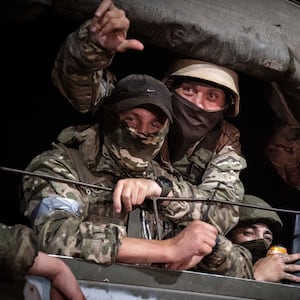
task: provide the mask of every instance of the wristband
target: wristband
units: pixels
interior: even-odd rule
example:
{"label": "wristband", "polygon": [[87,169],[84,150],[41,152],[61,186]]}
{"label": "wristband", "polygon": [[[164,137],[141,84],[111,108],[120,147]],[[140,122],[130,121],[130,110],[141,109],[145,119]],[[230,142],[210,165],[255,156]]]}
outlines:
{"label": "wristband", "polygon": [[160,176],[155,179],[156,183],[162,188],[161,197],[166,197],[172,189],[173,187],[173,183],[167,178],[163,176]]}

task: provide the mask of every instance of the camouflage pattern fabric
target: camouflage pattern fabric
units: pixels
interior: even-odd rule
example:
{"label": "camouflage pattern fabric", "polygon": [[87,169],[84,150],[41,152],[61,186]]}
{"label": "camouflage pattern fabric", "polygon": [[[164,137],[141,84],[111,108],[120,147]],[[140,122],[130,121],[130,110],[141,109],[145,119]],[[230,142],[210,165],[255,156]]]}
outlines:
{"label": "camouflage pattern fabric", "polygon": [[266,153],[268,158],[279,175],[288,185],[300,191],[300,124],[293,114],[288,104],[288,100],[281,91],[277,83],[272,82],[271,85],[270,93],[267,98],[268,102],[276,117],[274,121],[273,131],[266,146]]}
{"label": "camouflage pattern fabric", "polygon": [[[109,263],[114,262],[122,239],[126,235],[128,215],[125,211],[117,215],[112,208],[111,192],[103,190],[78,186],[57,181],[47,181],[41,178],[25,176],[23,180],[23,188],[27,209],[26,213],[32,221],[33,227],[38,236],[40,249],[47,252],[78,257],[99,263]],[[77,180],[81,179],[74,164],[64,147],[56,146],[53,150],[49,150],[34,158],[28,166],[27,170],[55,176],[62,178]],[[91,162],[89,154],[80,156],[89,161],[83,161],[95,178],[88,182],[111,188],[119,178],[128,177],[128,171],[124,172],[109,155],[104,146],[104,153],[99,152]],[[71,143],[80,145],[79,153],[84,150],[88,153],[96,153],[93,147],[97,147],[95,141],[99,141],[96,127],[78,127],[69,127],[59,135],[59,142],[63,141],[66,145]],[[80,204],[80,209],[78,214],[61,209],[56,209],[49,211],[45,214],[34,218],[34,212],[43,199],[54,195],[75,200]],[[141,176],[154,179],[155,176],[168,176],[174,183],[176,189],[181,190],[177,185],[181,182],[171,176],[154,161],[139,175]],[[160,210],[160,216],[161,228],[163,229],[162,236],[174,235],[175,225],[163,217],[164,210]],[[152,232],[156,230],[153,226],[153,218],[146,213],[145,220]],[[225,268],[220,269],[218,260],[217,264],[211,269],[223,272]],[[241,274],[236,271],[236,276],[247,276]],[[156,238],[155,234],[150,233],[151,238]],[[233,266],[230,265],[230,269],[233,273]],[[212,261],[210,267],[216,262]]]}
{"label": "camouflage pattern fabric", "polygon": [[219,274],[227,276],[236,277],[242,278],[253,279],[252,256],[249,250],[244,247],[237,244],[233,244],[230,240],[223,236],[219,235],[218,238],[218,242],[215,248],[211,254],[205,257],[197,266],[196,270],[215,274]]}
{"label": "camouflage pattern fabric", "polygon": [[[115,261],[119,246],[126,233],[128,215],[125,211],[118,215],[112,209],[111,191],[90,188],[54,181],[47,181],[38,177],[25,176],[23,180],[23,191],[27,209],[25,213],[31,220],[34,229],[38,235],[40,248],[46,252],[84,258],[99,263],[110,263]],[[129,172],[124,172],[110,156],[106,150],[97,152],[94,148],[100,149],[97,143],[99,139],[96,127],[81,128],[69,127],[59,135],[59,140],[67,144],[80,145],[79,149],[80,153],[86,152],[81,155],[85,165],[94,176],[94,180],[89,182],[111,188],[119,178],[129,178]],[[57,146],[52,150],[47,151],[34,158],[28,166],[27,170],[55,176],[61,178],[80,180],[76,167],[68,154],[62,147]],[[78,214],[62,209],[56,209],[50,210],[45,214],[35,217],[35,212],[43,199],[56,196],[77,201],[80,208]],[[158,163],[152,162],[147,169],[140,172],[139,176],[153,179],[157,175],[167,175],[163,168],[161,173],[154,172],[155,166],[159,169]]]}
{"label": "camouflage pattern fabric", "polygon": [[[85,188],[67,184],[56,181],[46,181],[40,178],[29,177],[25,176],[23,182],[24,196],[27,206],[26,214],[31,218],[32,225],[39,238],[39,245],[40,249],[46,252],[51,253],[84,258],[88,260],[104,263],[114,261],[122,237],[126,235],[126,230],[123,219],[119,215],[120,225],[104,222],[93,222],[93,212],[99,210],[99,215],[101,216],[114,218],[114,215],[106,207],[105,202],[111,205],[110,192]],[[53,149],[41,154],[34,158],[26,170],[35,172],[36,171],[61,178],[79,180],[79,179],[67,154],[63,150],[57,149]],[[78,216],[70,212],[59,209],[53,210],[34,219],[33,212],[43,199],[53,195],[57,195],[78,201],[81,208]],[[96,203],[98,197],[102,199],[98,206],[88,205]]]}
{"label": "camouflage pattern fabric", "polygon": [[[52,71],[52,77],[53,83],[68,100],[79,112],[84,113],[92,111],[99,105],[105,97],[109,96],[114,86],[115,76],[106,69],[110,64],[116,52],[102,49],[89,40],[88,33],[88,26],[91,21],[86,21],[78,30],[70,34],[67,39],[67,43],[63,44],[59,52]],[[82,76],[78,77],[78,68]],[[74,88],[79,82],[79,87]]]}
{"label": "camouflage pattern fabric", "polygon": [[[104,135],[103,142],[103,146],[112,158],[117,162],[118,166],[124,170],[128,170],[132,174],[137,174],[146,170],[149,164],[155,157],[160,150],[169,130],[169,121],[166,121],[159,133],[151,134],[147,134],[139,132],[135,129],[129,127],[125,122],[121,122],[112,117],[109,112],[105,117],[106,121],[103,129]],[[109,123],[111,119],[113,123]]]}
{"label": "camouflage pattern fabric", "polygon": [[[246,167],[246,161],[240,154],[239,133],[234,126],[224,121],[221,134],[216,148],[211,151],[198,147],[194,153],[186,155],[181,162],[182,168],[177,164],[175,169],[168,161],[164,154],[161,164],[178,178],[185,178],[192,161],[197,169],[205,169],[205,173],[197,177],[197,183],[192,181],[188,182],[181,181],[174,189],[174,197],[196,197],[202,199],[211,199],[238,202],[242,201],[244,193],[244,187],[239,178],[240,171]],[[58,55],[52,74],[54,84],[63,95],[81,112],[94,109],[112,89],[113,85],[111,80],[112,76],[109,71],[102,69],[109,66],[113,57],[113,53],[95,46],[88,38],[87,26],[89,22],[88,20],[76,31],[68,36]],[[197,219],[206,220],[217,226],[220,233],[226,233],[238,223],[238,207],[219,204],[212,206],[206,203],[200,202],[194,203],[181,201],[177,203],[173,202],[166,206],[164,212],[171,220],[184,225],[189,221]],[[78,104],[85,105],[85,109],[79,109]],[[107,74],[110,74],[108,79]]]}
{"label": "camouflage pattern fabric", "polygon": [[288,125],[280,126],[278,125],[276,129],[270,138],[267,145],[266,149],[266,153],[269,159],[280,176],[288,185],[300,191],[300,128],[294,128]]}
{"label": "camouflage pattern fabric", "polygon": [[0,224],[0,271],[2,276],[12,279],[22,279],[27,273],[33,264],[38,252],[37,242],[32,230],[32,229],[20,224],[17,224],[13,226],[7,226],[3,224]]}
{"label": "camouflage pattern fabric", "polygon": [[[212,151],[200,147],[195,149],[191,154],[187,153],[180,161],[174,163],[174,166],[184,179],[189,181],[181,181],[173,187],[174,192],[177,197],[195,197],[204,200],[214,200],[229,201],[229,205],[217,203],[201,202],[171,202],[166,208],[164,214],[175,222],[182,222],[186,225],[188,221],[198,219],[208,222],[216,226],[220,234],[225,234],[237,224],[239,213],[239,207],[231,204],[241,202],[244,194],[244,187],[239,177],[240,172],[246,167],[246,161],[239,153],[238,144],[239,133],[235,127],[224,121],[221,136],[218,143],[219,149]],[[198,171],[203,169],[203,174],[194,177],[191,173],[192,168]],[[222,141],[222,147],[219,146]]]}
{"label": "camouflage pattern fabric", "polygon": [[[163,155],[163,159],[159,161],[164,170],[156,162],[150,162],[154,169],[154,176],[162,175],[171,178],[174,186],[173,191],[175,197],[194,197],[205,200],[209,199],[222,200],[232,203],[241,202],[244,195],[244,187],[239,178],[240,171],[246,167],[246,162],[240,153],[239,132],[235,127],[224,121],[219,139],[213,149],[202,148],[200,143],[185,156],[182,161],[173,167],[168,160],[167,155]],[[98,47],[89,41],[87,30],[88,20],[75,32],[69,35],[65,43],[60,50],[52,73],[53,83],[58,89],[71,103],[80,112],[94,111],[113,88],[114,78],[106,69],[110,64],[114,53]],[[192,220],[203,220],[214,224],[220,233],[225,234],[238,223],[238,210],[236,206],[203,202],[197,201],[192,202],[184,201],[172,201],[159,205],[161,214],[167,217],[172,222],[184,226]],[[95,162],[100,165],[95,149],[88,151],[82,151],[85,145],[79,142],[82,156],[90,159],[85,161],[91,171],[95,170]],[[202,170],[200,175],[196,177],[196,181],[184,181],[189,170],[191,163],[198,169]],[[113,164],[108,163],[104,171],[109,172],[114,170],[116,176],[120,176],[120,171],[116,171]],[[74,171],[70,167],[69,172],[76,178]],[[107,151],[103,153],[105,157],[110,157]],[[167,149],[167,143],[162,146]],[[87,214],[81,217],[86,218]],[[114,259],[110,257],[108,261]],[[236,276],[240,276],[239,271]]]}

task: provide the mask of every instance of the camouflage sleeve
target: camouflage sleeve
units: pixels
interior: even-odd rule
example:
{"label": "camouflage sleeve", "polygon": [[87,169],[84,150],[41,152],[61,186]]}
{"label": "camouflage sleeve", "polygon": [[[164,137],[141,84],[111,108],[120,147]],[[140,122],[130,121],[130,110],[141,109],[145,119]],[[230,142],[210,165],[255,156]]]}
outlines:
{"label": "camouflage sleeve", "polygon": [[27,273],[30,268],[33,264],[38,252],[38,248],[36,239],[32,230],[24,225],[19,224],[12,226],[7,226],[3,224],[0,224],[0,271],[2,276],[13,279],[22,279]]}
{"label": "camouflage sleeve", "polygon": [[[41,177],[24,176],[23,181],[23,191],[25,203],[27,209],[25,213],[29,218],[34,229],[38,236],[39,246],[44,252],[83,258],[100,263],[110,263],[115,261],[122,238],[126,235],[125,227],[107,222],[96,222],[86,221],[89,203],[89,196],[92,192],[89,188],[81,187],[72,184],[49,180],[42,179]],[[79,180],[78,176],[74,170],[71,162],[65,153],[59,149],[53,149],[35,157],[28,166],[26,170],[65,179]]]}
{"label": "camouflage sleeve", "polygon": [[105,97],[109,95],[113,87],[115,80],[114,76],[106,68],[110,65],[115,53],[115,52],[100,48],[90,40],[88,32],[88,26],[91,21],[86,21],[78,30],[70,34],[59,50],[52,71],[52,80],[54,85],[73,106],[77,110],[82,113],[90,112],[97,107]]}
{"label": "camouflage sleeve", "polygon": [[[197,186],[182,180],[174,184],[173,192],[175,197],[191,197],[203,200],[213,199],[233,203],[241,202],[244,195],[244,187],[240,179],[240,173],[246,166],[246,160],[231,146],[230,141],[221,150],[214,155],[202,177],[201,183]],[[177,223],[182,223],[185,225],[192,220],[200,220],[208,222],[215,226],[221,234],[225,234],[238,223],[239,210],[238,206],[229,205],[215,202],[211,204],[207,203],[210,201],[170,201],[167,205],[163,206],[164,213],[166,217]]]}
{"label": "camouflage sleeve", "polygon": [[204,258],[197,266],[197,270],[222,275],[242,278],[253,279],[253,273],[252,258],[251,254],[249,250],[237,244],[234,244],[224,236],[219,235],[217,244],[212,253]]}

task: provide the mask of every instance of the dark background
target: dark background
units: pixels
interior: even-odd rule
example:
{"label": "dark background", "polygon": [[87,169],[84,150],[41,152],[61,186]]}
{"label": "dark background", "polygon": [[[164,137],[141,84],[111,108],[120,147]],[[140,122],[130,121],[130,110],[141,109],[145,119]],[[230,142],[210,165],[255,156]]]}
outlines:
{"label": "dark background", "polygon": [[[1,160],[0,165],[23,170],[34,156],[49,148],[52,142],[63,127],[84,120],[56,90],[53,86],[51,80],[51,71],[57,51],[68,34],[79,26],[79,22],[68,20],[57,15],[50,9],[36,17],[21,21],[8,18],[1,18],[1,61],[0,68],[2,72],[1,97]],[[238,117],[230,120],[240,129],[242,149],[248,164],[247,169],[242,172],[241,177],[245,185],[246,193],[254,194],[263,198],[275,207],[289,209],[300,209],[299,198],[299,192],[287,186],[274,170],[264,153],[264,148],[273,127],[274,117],[264,98],[265,83],[244,74],[240,74],[241,111]],[[146,49],[142,52],[130,51],[117,55],[110,69],[120,78],[131,73],[146,73],[156,76],[161,76],[173,54],[150,46],[146,44]],[[19,211],[19,198],[18,187],[20,183],[21,175],[0,171],[0,198],[2,202],[0,216],[0,221],[7,224],[26,223],[25,219]],[[292,242],[294,218],[293,214],[279,213],[285,224],[284,230],[277,241],[290,248]]]}

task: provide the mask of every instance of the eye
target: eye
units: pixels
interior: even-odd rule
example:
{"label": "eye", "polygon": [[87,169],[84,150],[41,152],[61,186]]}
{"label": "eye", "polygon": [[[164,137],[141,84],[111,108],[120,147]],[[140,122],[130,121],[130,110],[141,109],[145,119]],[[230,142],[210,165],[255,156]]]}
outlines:
{"label": "eye", "polygon": [[138,120],[137,122],[137,120],[134,116],[128,115],[127,115],[123,117],[122,116],[121,121],[122,121],[126,123],[128,127],[136,128]]}
{"label": "eye", "polygon": [[209,91],[207,94],[207,100],[210,101],[216,102],[220,97],[219,93],[215,91]]}
{"label": "eye", "polygon": [[193,85],[185,83],[184,83],[178,88],[181,89],[182,93],[187,96],[191,96],[195,94],[196,92],[193,86]]}
{"label": "eye", "polygon": [[217,94],[213,92],[209,92],[208,94],[209,98],[217,98]]}
{"label": "eye", "polygon": [[135,119],[133,117],[129,116],[126,117],[121,120],[126,121],[132,121]]}
{"label": "eye", "polygon": [[188,92],[193,92],[193,91],[192,87],[187,86],[183,88],[184,91],[190,93]]}
{"label": "eye", "polygon": [[273,238],[269,237],[264,237],[264,238],[269,245],[272,244]]}
{"label": "eye", "polygon": [[270,233],[265,233],[264,236],[265,241],[266,240],[268,244],[271,244],[273,240],[273,235]]}
{"label": "eye", "polygon": [[151,123],[151,127],[156,130],[155,131],[155,132],[159,132],[163,127],[165,123],[166,120],[164,119],[165,120],[160,120],[154,121]]}
{"label": "eye", "polygon": [[124,112],[120,114],[120,119],[121,121],[125,121],[127,124],[130,123],[134,122],[136,121],[136,117],[133,113],[129,112]]}
{"label": "eye", "polygon": [[250,237],[255,236],[255,234],[254,230],[250,229],[248,229],[244,231],[243,234],[245,236]]}

